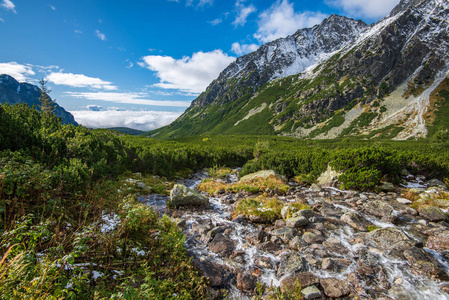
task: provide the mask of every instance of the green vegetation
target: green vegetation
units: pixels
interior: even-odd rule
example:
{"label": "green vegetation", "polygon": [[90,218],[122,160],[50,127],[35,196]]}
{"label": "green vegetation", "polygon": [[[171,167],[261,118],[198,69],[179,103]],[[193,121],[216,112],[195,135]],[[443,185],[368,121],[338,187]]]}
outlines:
{"label": "green vegetation", "polygon": [[[399,184],[401,170],[406,169],[413,174],[444,180],[449,178],[449,146],[444,132],[429,140],[403,141],[378,140],[374,142],[355,138],[315,141],[273,136],[233,136],[207,135],[167,141],[126,135],[108,130],[89,130],[82,126],[64,125],[52,114],[39,112],[25,105],[1,105],[0,110],[0,280],[0,299],[28,298],[39,299],[199,299],[206,298],[206,281],[193,268],[186,254],[183,236],[168,218],[159,218],[150,208],[135,201],[139,195],[153,193],[167,194],[174,179],[205,168],[219,177],[234,167],[242,167],[240,175],[270,168],[279,174],[309,185],[330,165],[344,174],[339,178],[344,188],[374,190],[384,179]],[[221,189],[242,190],[261,194],[238,204],[238,213],[258,215],[269,221],[279,218],[281,204],[263,194],[267,189],[285,194],[289,187],[274,177],[230,185],[208,180],[199,187],[211,194]]]}

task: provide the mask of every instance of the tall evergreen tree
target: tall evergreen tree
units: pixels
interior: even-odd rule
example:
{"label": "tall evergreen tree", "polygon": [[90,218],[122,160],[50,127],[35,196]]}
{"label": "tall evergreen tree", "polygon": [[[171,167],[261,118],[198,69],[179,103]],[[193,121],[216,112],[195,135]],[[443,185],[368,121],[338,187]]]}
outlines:
{"label": "tall evergreen tree", "polygon": [[43,79],[42,78],[39,82],[40,86],[40,99],[39,97],[41,111],[47,113],[52,113],[55,109],[55,102],[49,97],[49,93],[52,91],[47,87],[47,81]]}

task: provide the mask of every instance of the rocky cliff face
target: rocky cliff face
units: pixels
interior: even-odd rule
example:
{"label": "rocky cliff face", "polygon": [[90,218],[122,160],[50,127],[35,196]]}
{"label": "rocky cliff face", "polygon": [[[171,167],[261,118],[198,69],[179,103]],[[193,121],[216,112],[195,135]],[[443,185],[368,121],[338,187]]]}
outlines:
{"label": "rocky cliff face", "polygon": [[[31,84],[25,83],[20,83],[12,77],[4,74],[0,76],[0,103],[7,103],[11,105],[18,103],[26,103],[31,107],[34,105],[38,110],[40,106],[39,100],[40,94],[40,89],[36,86]],[[54,112],[56,116],[61,117],[63,123],[68,124],[78,125],[75,120],[72,114],[68,112],[63,108],[56,103],[55,111]]]}
{"label": "rocky cliff face", "polygon": [[332,138],[351,135],[363,135],[367,137],[406,138],[427,136],[429,131],[435,131],[437,118],[445,118],[441,112],[449,106],[448,89],[449,20],[449,2],[442,0],[403,0],[388,16],[372,26],[367,26],[363,22],[333,15],[313,28],[299,30],[293,35],[261,46],[257,51],[242,57],[225,69],[203,94],[198,97],[180,118],[169,126],[152,133],[157,137],[173,137],[200,134],[275,134],[314,138]]}

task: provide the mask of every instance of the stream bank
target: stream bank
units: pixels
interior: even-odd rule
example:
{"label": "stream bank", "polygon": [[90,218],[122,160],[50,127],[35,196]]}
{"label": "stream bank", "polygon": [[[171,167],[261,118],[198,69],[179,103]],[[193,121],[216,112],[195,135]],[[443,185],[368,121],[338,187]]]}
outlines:
{"label": "stream bank", "polygon": [[[271,223],[266,223],[262,220],[242,215],[235,215],[235,207],[238,201],[256,196],[245,192],[234,193],[222,191],[209,198],[209,206],[200,208],[181,208],[173,210],[167,208],[168,197],[152,195],[138,199],[161,213],[170,215],[186,237],[185,244],[194,264],[203,275],[210,279],[210,298],[221,299],[224,295],[232,299],[250,299],[255,296],[265,299],[280,293],[300,292],[304,299],[449,299],[449,232],[449,221],[445,210],[430,206],[417,210],[411,207],[412,201],[402,197],[404,190],[378,193],[344,191],[331,187],[320,188],[316,186],[308,187],[289,182],[290,190],[284,195],[271,195],[284,204],[283,217]],[[405,188],[423,197],[446,192],[447,188],[441,185],[432,187],[432,181],[426,181],[422,178],[410,178]],[[194,189],[207,175],[203,172],[179,183]],[[305,203],[312,208],[296,211],[291,205],[297,202]],[[238,178],[234,173],[225,179],[230,183],[236,182]]]}

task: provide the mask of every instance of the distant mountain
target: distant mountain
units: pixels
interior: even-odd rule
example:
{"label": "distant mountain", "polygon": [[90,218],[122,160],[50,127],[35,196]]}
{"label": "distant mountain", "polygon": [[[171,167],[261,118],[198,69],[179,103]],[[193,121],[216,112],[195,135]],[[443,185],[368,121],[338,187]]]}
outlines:
{"label": "distant mountain", "polygon": [[109,130],[117,131],[125,134],[134,135],[140,135],[146,133],[143,131],[134,129],[125,127],[115,127],[113,128],[106,128]]}
{"label": "distant mountain", "polygon": [[204,134],[272,134],[311,138],[330,138],[355,135],[368,138],[377,137],[403,139],[427,136],[449,124],[449,78],[449,4],[447,0],[402,0],[387,17],[370,26],[358,21],[333,15],[314,27],[300,30],[291,36],[277,40],[262,46],[256,51],[239,58],[225,69],[176,121],[167,126],[149,133],[153,137],[168,138]]}
{"label": "distant mountain", "polygon": [[[40,110],[40,104],[39,100],[40,96],[40,89],[38,86],[26,83],[20,83],[12,77],[3,73],[0,77],[0,103],[7,103],[11,105],[18,103],[26,103],[31,107],[34,105],[36,109]],[[54,113],[55,115],[62,118],[62,123],[69,124],[78,125],[73,116],[63,108],[56,103]]]}

